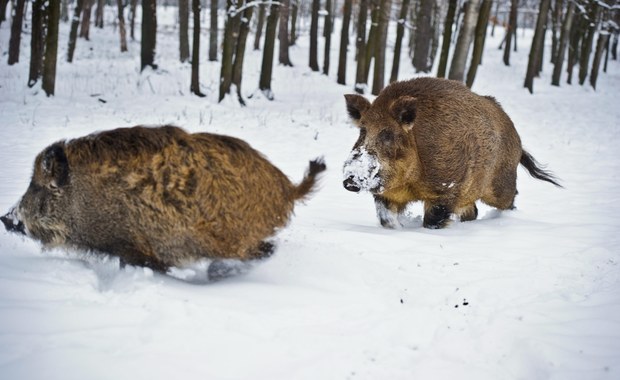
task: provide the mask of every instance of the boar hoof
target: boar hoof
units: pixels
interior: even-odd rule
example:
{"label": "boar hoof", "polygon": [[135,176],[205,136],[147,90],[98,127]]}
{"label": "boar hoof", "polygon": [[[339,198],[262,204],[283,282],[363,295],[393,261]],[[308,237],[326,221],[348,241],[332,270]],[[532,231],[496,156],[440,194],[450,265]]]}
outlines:
{"label": "boar hoof", "polygon": [[24,224],[20,221],[17,221],[13,218],[11,213],[7,214],[7,215],[0,217],[0,220],[4,225],[7,231],[12,232],[20,233],[25,235],[25,228]]}
{"label": "boar hoof", "polygon": [[427,212],[425,212],[423,223],[423,227],[431,229],[438,229],[443,228],[447,226],[450,220],[450,212],[446,206],[440,205],[435,205],[430,208]]}

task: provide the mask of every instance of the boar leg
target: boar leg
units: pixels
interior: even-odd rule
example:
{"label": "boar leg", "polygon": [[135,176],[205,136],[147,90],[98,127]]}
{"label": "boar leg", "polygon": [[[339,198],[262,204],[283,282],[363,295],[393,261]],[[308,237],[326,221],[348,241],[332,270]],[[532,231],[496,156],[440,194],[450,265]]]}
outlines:
{"label": "boar leg", "polygon": [[515,209],[514,201],[517,194],[516,183],[516,172],[506,170],[498,174],[497,174],[492,183],[492,187],[490,194],[486,194],[482,199],[487,204],[500,210]]}
{"label": "boar leg", "polygon": [[248,251],[248,255],[250,259],[264,259],[269,257],[273,254],[275,250],[275,246],[272,242],[266,241],[261,241],[255,249]]}
{"label": "boar leg", "polygon": [[475,204],[475,203],[470,204],[470,205],[456,209],[455,214],[459,215],[460,221],[462,222],[475,220],[477,218],[478,214],[478,210]]}
{"label": "boar leg", "polygon": [[424,207],[425,211],[423,221],[423,227],[433,229],[438,229],[443,228],[447,226],[450,220],[450,216],[452,212],[448,206],[440,204],[432,204],[425,201]]}
{"label": "boar leg", "polygon": [[398,220],[398,216],[402,211],[405,207],[390,201],[380,196],[376,195],[374,197],[375,200],[376,212],[382,226],[386,228],[399,228],[402,226]]}
{"label": "boar leg", "polygon": [[166,273],[169,266],[165,264],[161,261],[152,257],[143,254],[135,250],[127,249],[120,253],[117,252],[116,254],[119,258],[120,268],[124,268],[127,265],[136,266],[147,267],[157,272]]}

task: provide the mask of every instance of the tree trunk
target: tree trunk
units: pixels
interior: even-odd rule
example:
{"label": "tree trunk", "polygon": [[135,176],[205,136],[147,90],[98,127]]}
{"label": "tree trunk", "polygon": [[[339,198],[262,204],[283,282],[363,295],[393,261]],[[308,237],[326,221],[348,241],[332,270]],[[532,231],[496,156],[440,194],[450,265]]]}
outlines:
{"label": "tree trunk", "polygon": [[474,46],[471,63],[467,75],[466,83],[469,88],[472,88],[477,71],[477,69],[481,62],[484,46],[487,28],[492,4],[493,0],[482,0],[482,3],[479,14],[475,32]]}
{"label": "tree trunk", "polygon": [[444,78],[448,59],[452,36],[452,28],[456,11],[457,4],[457,0],[450,0],[446,18],[444,25],[442,47],[438,69],[437,77]]}
{"label": "tree trunk", "polygon": [[90,1],[88,0],[76,0],[76,6],[74,10],[74,15],[72,19],[71,27],[70,31],[68,47],[67,56],[67,62],[71,63],[73,60],[74,53],[76,45],[78,29],[80,21],[80,16],[82,12],[82,8],[84,4],[84,1]]}
{"label": "tree trunk", "polygon": [[535,31],[529,56],[527,71],[524,84],[524,87],[528,88],[529,92],[533,94],[533,80],[538,72],[539,63],[544,43],[543,39],[544,37],[544,27],[547,21],[548,12],[551,0],[541,0]]}
{"label": "tree trunk", "polygon": [[309,66],[312,71],[319,71],[318,56],[318,20],[319,16],[320,0],[312,0],[311,26],[310,27],[310,49]]}
{"label": "tree trunk", "polygon": [[6,9],[9,2],[9,0],[0,0],[0,24],[1,26],[2,22],[6,21]]}
{"label": "tree trunk", "polygon": [[236,48],[235,58],[233,66],[233,70],[232,83],[235,85],[238,99],[241,105],[246,105],[241,93],[242,73],[247,40],[250,29],[250,23],[253,13],[253,7],[248,7],[243,11],[240,27],[238,40]]}
{"label": "tree trunk", "polygon": [[289,20],[290,0],[281,0],[280,12],[279,29],[278,35],[279,43],[279,63],[285,66],[293,67],[293,65],[290,60],[289,55],[289,29],[288,31]]}
{"label": "tree trunk", "polygon": [[360,7],[358,17],[358,22],[356,42],[356,56],[357,62],[356,75],[356,79],[354,88],[357,93],[364,93],[364,88],[366,87],[367,81],[364,74],[366,71],[365,65],[366,47],[366,26],[368,10],[368,0],[360,0]]}
{"label": "tree trunk", "polygon": [[349,42],[349,37],[350,23],[352,12],[352,0],[345,0],[344,5],[342,26],[340,43],[339,56],[339,60],[337,78],[337,83],[344,85],[346,84],[347,53]]}
{"label": "tree trunk", "polygon": [[372,61],[375,58],[377,50],[377,31],[379,20],[380,2],[371,2],[372,7],[371,12],[371,27],[368,34],[368,39],[366,47],[366,52],[364,68],[365,67],[364,79],[364,83],[368,83],[368,79],[370,74],[370,69]]}
{"label": "tree trunk", "polygon": [[258,18],[255,37],[254,44],[254,50],[260,50],[260,40],[264,26],[266,10],[267,5],[261,4],[260,3],[259,8]]}
{"label": "tree trunk", "polygon": [[434,0],[421,0],[417,14],[414,51],[413,65],[417,73],[422,72],[426,73],[430,71],[429,57],[430,45],[432,38],[431,18],[434,4]]}
{"label": "tree trunk", "polygon": [[464,81],[465,67],[467,58],[472,39],[473,33],[475,29],[478,17],[478,10],[479,0],[469,0],[466,7],[463,23],[458,36],[453,58],[449,73],[449,79]]}
{"label": "tree trunk", "polygon": [[551,84],[556,86],[560,86],[560,80],[563,63],[567,45],[568,45],[568,38],[572,27],[572,23],[574,12],[575,5],[571,0],[568,4],[567,12],[563,22],[559,39],[558,46],[555,59],[554,67]]}
{"label": "tree trunk", "polygon": [[101,29],[103,28],[104,24],[104,8],[105,0],[97,0],[97,8],[95,14],[95,26]]}
{"label": "tree trunk", "polygon": [[617,60],[618,41],[619,39],[619,32],[616,30],[613,35],[613,41],[611,44],[611,50],[612,60]]}
{"label": "tree trunk", "polygon": [[562,17],[562,12],[564,0],[556,0],[552,15],[552,47],[550,63],[554,63],[557,55],[559,44],[559,40],[558,33],[561,29]]}
{"label": "tree trunk", "polygon": [[62,0],[61,3],[61,9],[60,20],[64,23],[68,22],[69,20],[68,0]]}
{"label": "tree trunk", "polygon": [[92,7],[94,0],[85,0],[83,8],[82,20],[79,37],[89,40],[90,23],[92,12]]}
{"label": "tree trunk", "polygon": [[[189,50],[189,0],[178,0],[179,24],[179,46],[180,62],[184,63],[189,60],[190,53]],[[116,0],[120,2],[123,0]]]}
{"label": "tree trunk", "polygon": [[510,54],[512,45],[513,35],[516,35],[517,16],[518,0],[511,0],[511,5],[510,12],[509,21],[508,25],[506,29],[505,44],[504,50],[503,61],[506,66],[510,66]]}
{"label": "tree trunk", "polygon": [[42,88],[48,97],[54,95],[55,91],[56,68],[58,44],[58,36],[60,16],[60,0],[48,0],[48,17],[43,70],[42,81]]}
{"label": "tree trunk", "polygon": [[118,14],[119,25],[120,41],[120,52],[126,52],[128,51],[126,34],[126,30],[124,14],[124,6],[122,0],[117,0]]}
{"label": "tree trunk", "polygon": [[385,83],[384,79],[385,71],[385,61],[387,38],[388,26],[389,24],[392,0],[381,0],[381,3],[379,13],[379,24],[377,28],[377,38],[375,62],[374,68],[372,94],[377,96],[384,87]]}
{"label": "tree trunk", "polygon": [[590,83],[596,91],[596,86],[598,77],[599,69],[602,58],[602,56],[610,36],[608,33],[599,33],[596,50],[594,56],[590,77]]}
{"label": "tree trunk", "polygon": [[44,9],[45,0],[34,0],[32,7],[32,13],[31,46],[28,87],[33,87],[41,76],[43,64],[43,59],[45,35],[45,7]]}
{"label": "tree trunk", "polygon": [[209,62],[217,61],[218,41],[217,35],[218,31],[218,0],[211,0],[210,5],[210,21],[209,44]]}
{"label": "tree trunk", "polygon": [[20,47],[22,28],[22,22],[24,17],[25,0],[17,0],[15,7],[14,13],[12,19],[9,46],[8,61],[8,65],[12,65],[19,62]]}
{"label": "tree trunk", "polygon": [[234,34],[235,30],[235,26],[233,0],[227,0],[227,14],[224,28],[223,47],[221,62],[220,86],[218,102],[220,102],[224,99],[225,95],[230,93],[230,89],[232,82],[232,70],[236,39]]}
{"label": "tree trunk", "polygon": [[[134,32],[135,28],[135,18],[138,0],[130,0],[130,14],[131,12],[130,21],[130,37],[132,41],[135,40],[135,36]],[[90,1],[88,0],[83,0],[86,1]]]}
{"label": "tree trunk", "polygon": [[395,43],[393,61],[391,73],[390,78],[390,83],[397,81],[398,77],[399,68],[401,52],[402,48],[402,41],[404,34],[404,26],[406,22],[407,18],[407,14],[409,10],[409,4],[410,0],[402,0],[400,15],[397,24],[396,42]]}
{"label": "tree trunk", "polygon": [[299,8],[297,0],[293,0],[291,4],[292,9],[291,18],[291,26],[289,44],[291,46],[296,44],[297,38],[297,26],[298,12]]}
{"label": "tree trunk", "polygon": [[329,71],[330,61],[331,39],[332,31],[332,17],[333,13],[332,8],[332,0],[326,0],[326,12],[327,12],[324,16],[324,34],[325,40],[324,53],[324,57],[323,74],[328,75]]}
{"label": "tree trunk", "polygon": [[142,16],[141,39],[141,72],[146,66],[150,66],[154,69],[158,69],[155,63],[156,39],[157,26],[156,5],[156,0],[142,0]]}
{"label": "tree trunk", "polygon": [[265,39],[259,84],[259,89],[268,100],[273,100],[274,96],[271,88],[271,84],[274,54],[279,8],[278,4],[272,4],[270,13],[267,19],[265,35]]}
{"label": "tree trunk", "polygon": [[590,4],[590,11],[588,17],[590,21],[587,29],[587,33],[582,43],[581,55],[579,65],[579,84],[584,85],[587,75],[589,62],[589,58],[591,54],[594,37],[596,31],[597,25],[596,27],[597,21],[599,8],[598,4],[596,0],[592,0]]}
{"label": "tree trunk", "polygon": [[582,41],[584,33],[588,23],[587,19],[584,14],[580,13],[578,16],[578,19],[573,22],[573,26],[571,30],[570,36],[570,40],[568,56],[567,71],[567,83],[572,84],[573,69],[575,64],[577,63],[580,43]]}
{"label": "tree trunk", "polygon": [[494,19],[491,31],[491,37],[495,37],[494,36],[495,27],[498,22],[499,7],[501,2],[502,1],[497,1],[496,4],[494,15]]}
{"label": "tree trunk", "polygon": [[200,21],[201,7],[200,0],[192,0],[193,31],[192,49],[191,70],[191,79],[190,92],[200,97],[206,96],[200,90],[199,72],[200,50],[200,31],[201,19]]}

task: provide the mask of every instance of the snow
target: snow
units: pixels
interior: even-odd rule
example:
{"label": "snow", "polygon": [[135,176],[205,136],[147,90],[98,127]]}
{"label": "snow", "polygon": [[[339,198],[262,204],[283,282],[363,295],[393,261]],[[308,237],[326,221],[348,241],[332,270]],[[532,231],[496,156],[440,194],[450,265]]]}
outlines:
{"label": "snow", "polygon": [[[550,65],[545,61],[544,74],[535,80],[533,96],[523,86],[531,33],[522,38],[508,68],[501,63],[501,29],[490,39],[473,90],[497,98],[514,121],[526,149],[558,175],[565,190],[534,179],[519,168],[517,210],[501,213],[479,203],[480,217],[474,222],[454,223],[442,231],[421,228],[421,204],[410,206],[411,223],[396,231],[379,227],[371,194],[354,194],[342,188],[342,167],[359,132],[348,120],[343,94],[352,93],[355,72],[351,53],[346,86],[336,85],[335,64],[327,77],[306,68],[308,39],[305,33],[290,51],[295,67],[274,66],[273,102],[259,96],[247,100],[248,107],[241,108],[234,96],[217,104],[219,64],[204,61],[199,65],[204,99],[189,94],[190,66],[179,62],[174,7],[158,11],[157,71],[148,69],[139,76],[139,43],[129,42],[130,53],[121,55],[112,22],[115,12],[108,10],[106,30],[91,29],[91,41],[78,40],[74,64],[65,64],[66,42],[60,45],[56,97],[46,98],[39,87],[27,88],[29,34],[25,32],[19,65],[9,66],[0,61],[0,157],[0,211],[7,212],[27,189],[35,155],[54,141],[82,136],[97,131],[140,124],[174,123],[189,130],[230,134],[248,141],[295,181],[300,180],[310,158],[324,155],[328,167],[319,190],[304,204],[298,204],[291,224],[276,237],[277,251],[271,258],[251,268],[240,268],[240,274],[217,282],[206,282],[204,262],[163,275],[138,267],[119,268],[117,259],[56,250],[44,251],[33,241],[0,231],[0,378],[9,379],[313,379],[620,379],[620,139],[620,64],[610,60],[607,74],[601,74],[596,92],[589,86],[550,86]],[[257,88],[261,54],[248,48],[242,94],[250,95]],[[0,26],[0,49],[6,58],[10,24]],[[401,78],[415,76],[407,55],[403,54]],[[60,28],[61,41],[68,40],[68,24]]]}
{"label": "snow", "polygon": [[382,167],[376,155],[370,154],[366,149],[364,145],[359,148],[353,149],[344,164],[343,171],[343,176],[344,180],[351,179],[361,190],[368,191],[375,190],[380,194],[383,190],[383,186],[381,178],[379,175]]}

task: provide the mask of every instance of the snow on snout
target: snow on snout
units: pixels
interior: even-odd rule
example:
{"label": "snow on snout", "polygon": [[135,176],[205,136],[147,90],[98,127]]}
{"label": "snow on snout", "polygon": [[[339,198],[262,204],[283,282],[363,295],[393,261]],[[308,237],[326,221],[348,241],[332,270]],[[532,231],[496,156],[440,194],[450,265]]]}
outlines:
{"label": "snow on snout", "polygon": [[353,150],[345,162],[343,170],[344,180],[351,179],[361,190],[377,192],[379,193],[383,191],[383,183],[379,175],[381,168],[381,166],[376,156],[368,153],[364,146]]}

